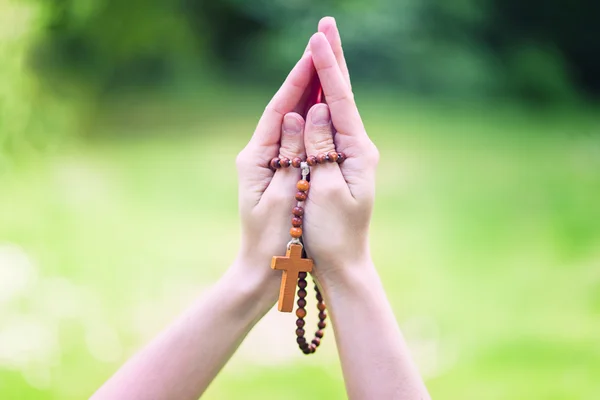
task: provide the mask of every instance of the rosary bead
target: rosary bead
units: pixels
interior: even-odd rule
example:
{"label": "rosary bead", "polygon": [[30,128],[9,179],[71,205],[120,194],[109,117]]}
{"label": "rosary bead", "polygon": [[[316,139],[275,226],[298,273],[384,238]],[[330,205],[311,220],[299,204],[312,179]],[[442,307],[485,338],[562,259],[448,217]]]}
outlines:
{"label": "rosary bead", "polygon": [[302,235],[302,228],[296,227],[292,227],[290,230],[290,235],[294,238],[300,238]]}
{"label": "rosary bead", "polygon": [[305,334],[305,333],[304,329],[300,328],[299,327],[296,331],[296,335],[299,337],[303,337]]}
{"label": "rosary bead", "polygon": [[328,153],[328,161],[331,162],[337,162],[338,158],[338,153],[334,151]]}
{"label": "rosary bead", "polygon": [[307,163],[309,166],[313,166],[317,164],[317,157],[311,155],[307,157]]}
{"label": "rosary bead", "polygon": [[304,209],[301,207],[294,207],[292,211],[293,215],[298,216],[296,217],[301,217],[304,213]]}
{"label": "rosary bead", "polygon": [[307,273],[303,271],[298,273],[300,274],[298,275],[299,279],[305,279],[307,277]]}
{"label": "rosary bead", "polygon": [[308,295],[307,294],[306,290],[302,289],[298,290],[298,294],[297,292],[299,298],[304,298]]}
{"label": "rosary bead", "polygon": [[305,318],[306,316],[306,310],[303,308],[298,308],[296,311],[296,316],[299,318]]}
{"label": "rosary bead", "polygon": [[305,321],[302,319],[297,319],[296,324],[298,328],[303,328],[305,324]]}
{"label": "rosary bead", "polygon": [[296,340],[299,345],[307,344],[305,343],[307,342],[305,337],[297,337],[297,340]]}
{"label": "rosary bead", "polygon": [[323,302],[319,302],[317,305],[317,307],[319,310],[320,311],[324,311],[326,310],[326,306]]}
{"label": "rosary bead", "polygon": [[340,164],[345,161],[346,157],[346,155],[342,152],[338,152],[338,154],[337,163]]}
{"label": "rosary bead", "polygon": [[312,340],[312,344],[316,347],[318,347],[320,344],[320,340],[319,338],[315,338]]}
{"label": "rosary bead", "polygon": [[321,153],[317,155],[317,162],[320,164],[322,164],[326,162],[327,160],[327,155],[323,153]]}
{"label": "rosary bead", "polygon": [[292,226],[295,227],[301,227],[303,222],[301,218],[297,217],[293,217],[292,220]]}
{"label": "rosary bead", "polygon": [[323,311],[322,311],[318,314],[319,320],[323,321],[327,318],[327,314]]}
{"label": "rosary bead", "polygon": [[316,298],[318,302],[323,302],[323,299],[321,293],[318,291],[317,290]]}
{"label": "rosary bead", "polygon": [[312,345],[311,344],[309,348],[310,352],[310,353],[314,353],[316,350],[316,346]]}
{"label": "rosary bead", "polygon": [[319,321],[317,326],[320,330],[325,329],[326,325],[326,322],[322,321]]}
{"label": "rosary bead", "polygon": [[311,352],[310,348],[308,347],[304,348],[302,350],[304,354],[310,354]]}
{"label": "rosary bead", "polygon": [[291,161],[287,158],[283,157],[282,156],[279,160],[281,167],[286,168],[287,168],[291,165]]}
{"label": "rosary bead", "polygon": [[319,329],[319,330],[315,332],[315,336],[318,338],[323,338],[324,334],[323,330]]}
{"label": "rosary bead", "polygon": [[305,192],[309,190],[310,184],[308,181],[304,180],[299,180],[296,186],[299,191],[303,191]]}
{"label": "rosary bead", "polygon": [[298,287],[301,289],[305,289],[307,286],[307,281],[304,279],[300,279],[298,282]]}
{"label": "rosary bead", "polygon": [[292,159],[291,164],[292,166],[296,168],[300,168],[302,160],[300,157],[296,157]]}
{"label": "rosary bead", "polygon": [[304,343],[300,344],[299,345],[300,349],[304,351],[305,349],[308,350],[309,350],[309,348],[310,344],[305,341]]}
{"label": "rosary bead", "polygon": [[276,170],[280,168],[281,166],[279,159],[280,158],[273,158],[270,162],[269,166],[270,164],[271,169]]}
{"label": "rosary bead", "polygon": [[305,299],[298,299],[297,302],[298,307],[302,308],[306,307],[306,305],[307,303]]}
{"label": "rosary bead", "polygon": [[307,198],[307,193],[303,191],[298,191],[295,196],[295,199],[298,201],[305,201]]}

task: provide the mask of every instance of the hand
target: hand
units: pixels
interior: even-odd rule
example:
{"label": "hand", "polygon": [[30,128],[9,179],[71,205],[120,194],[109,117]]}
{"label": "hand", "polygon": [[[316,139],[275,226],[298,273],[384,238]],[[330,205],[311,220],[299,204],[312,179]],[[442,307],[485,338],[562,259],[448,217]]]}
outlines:
{"label": "hand", "polygon": [[285,254],[287,244],[290,239],[289,230],[291,226],[291,210],[296,204],[294,197],[296,183],[299,178],[299,171],[294,168],[280,169],[275,173],[268,167],[270,160],[275,157],[285,157],[291,160],[295,157],[306,158],[303,138],[304,120],[303,116],[311,105],[308,101],[316,97],[314,92],[319,88],[311,56],[307,49],[304,54],[289,74],[286,80],[267,106],[249,143],[239,154],[236,161],[238,170],[239,186],[239,208],[242,225],[242,233],[241,248],[234,266],[235,270],[243,270],[248,279],[257,278],[262,292],[269,296],[269,307],[276,300],[282,273],[269,269],[272,256]]}
{"label": "hand", "polygon": [[314,274],[319,281],[333,275],[339,271],[354,267],[359,268],[371,265],[368,238],[368,230],[374,201],[376,168],[379,160],[379,153],[367,134],[356,106],[350,84],[349,75],[342,49],[340,35],[333,18],[323,18],[319,25],[319,32],[312,37],[309,43],[310,52],[323,89],[327,104],[315,104],[308,112],[304,129],[304,141],[307,154],[314,155],[336,151],[345,153],[347,158],[342,164],[330,163],[318,165],[311,169],[311,186],[306,204],[303,238],[308,256],[315,260]]}

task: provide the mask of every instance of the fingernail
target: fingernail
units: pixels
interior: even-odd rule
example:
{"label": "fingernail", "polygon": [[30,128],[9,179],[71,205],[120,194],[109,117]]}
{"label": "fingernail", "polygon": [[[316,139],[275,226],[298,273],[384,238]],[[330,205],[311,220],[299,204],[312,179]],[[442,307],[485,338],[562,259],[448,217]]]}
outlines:
{"label": "fingernail", "polygon": [[311,120],[314,125],[328,125],[331,121],[329,109],[327,105],[322,104],[314,106]]}
{"label": "fingernail", "polygon": [[283,126],[283,130],[287,133],[293,134],[297,134],[301,132],[302,126],[301,122],[296,118],[290,115],[285,115],[284,117]]}

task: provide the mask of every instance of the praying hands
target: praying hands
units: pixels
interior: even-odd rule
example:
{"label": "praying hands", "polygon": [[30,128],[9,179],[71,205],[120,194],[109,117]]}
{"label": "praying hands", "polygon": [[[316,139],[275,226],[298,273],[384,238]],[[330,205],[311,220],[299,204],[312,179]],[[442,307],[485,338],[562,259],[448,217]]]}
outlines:
{"label": "praying hands", "polygon": [[[342,366],[348,397],[354,399],[428,399],[429,395],[413,363],[370,256],[368,233],[375,193],[375,176],[379,153],[367,134],[354,100],[339,33],[334,18],[327,17],[321,20],[304,53],[267,106],[250,141],[237,157],[242,240],[238,255],[226,274],[181,317],[127,363],[93,395],[93,399],[198,399],[250,330],[275,303],[280,292],[281,272],[270,268],[273,256],[283,256],[291,243],[303,247],[307,257],[315,261],[311,273],[328,309]],[[310,183],[301,180],[299,161],[309,160]],[[299,338],[298,343],[307,355],[318,346],[305,344]],[[324,102],[315,102],[320,84]],[[294,327],[290,327],[290,345],[294,344]]]}

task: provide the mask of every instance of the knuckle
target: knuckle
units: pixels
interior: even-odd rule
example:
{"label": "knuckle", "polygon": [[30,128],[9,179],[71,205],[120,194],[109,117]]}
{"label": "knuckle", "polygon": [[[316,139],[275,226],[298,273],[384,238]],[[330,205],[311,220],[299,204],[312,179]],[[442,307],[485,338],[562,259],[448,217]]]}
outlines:
{"label": "knuckle", "polygon": [[236,157],[235,163],[238,170],[238,171],[242,171],[250,167],[251,159],[247,149],[246,148],[241,151],[240,151]]}
{"label": "knuckle", "polygon": [[354,103],[354,95],[352,91],[349,87],[348,90],[344,90],[343,92],[337,94],[333,94],[327,98],[327,103],[328,101],[329,106],[331,106],[337,103],[344,102]]}
{"label": "knuckle", "polygon": [[246,160],[247,158],[245,154],[245,150],[241,150],[236,157],[235,163],[238,168],[242,167],[246,164]]}
{"label": "knuckle", "polygon": [[301,156],[303,152],[302,144],[301,143],[291,142],[284,142],[281,147],[280,150],[280,155],[287,158],[291,159],[295,157]]}
{"label": "knuckle", "polygon": [[377,165],[379,164],[380,157],[380,153],[378,149],[375,144],[371,143],[371,148],[369,154],[369,159],[372,164]]}
{"label": "knuckle", "polygon": [[330,128],[327,128],[327,130],[322,130],[314,135],[312,141],[311,139],[311,144],[314,151],[319,152],[333,151],[335,147],[332,133]]}

